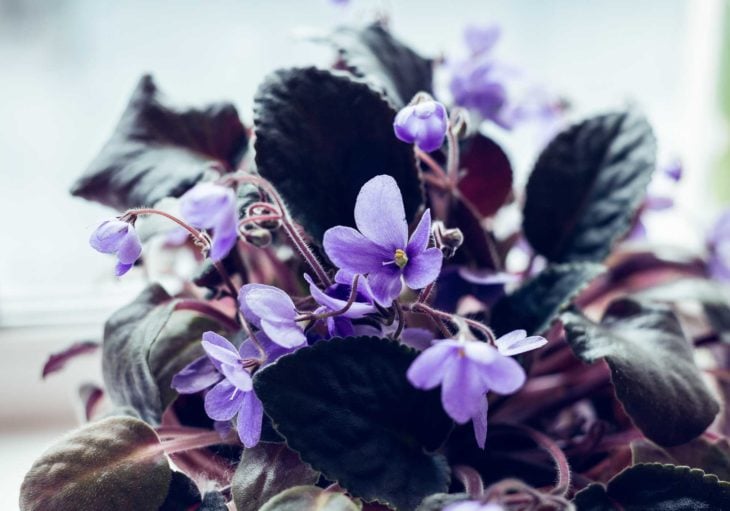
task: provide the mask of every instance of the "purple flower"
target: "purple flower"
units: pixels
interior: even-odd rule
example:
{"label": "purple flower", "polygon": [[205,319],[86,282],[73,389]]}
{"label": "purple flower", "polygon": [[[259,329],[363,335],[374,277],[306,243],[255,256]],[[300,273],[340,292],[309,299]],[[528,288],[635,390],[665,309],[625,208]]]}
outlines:
{"label": "purple flower", "polygon": [[492,49],[499,39],[501,35],[501,28],[497,25],[480,26],[476,25],[468,25],[464,31],[464,40],[469,50],[472,55],[478,55],[486,53]]}
{"label": "purple flower", "polygon": [[431,216],[427,209],[409,240],[403,203],[399,188],[391,176],[381,175],[373,178],[363,186],[357,198],[355,208],[355,220],[358,230],[344,226],[336,226],[325,231],[323,242],[325,251],[334,264],[347,272],[367,275],[367,282],[374,298],[381,306],[389,307],[402,290],[402,278],[410,289],[421,289],[434,281],[439,275],[443,255],[437,247],[429,248]]}
{"label": "purple flower", "polygon": [[[171,387],[181,394],[192,394],[212,387],[205,396],[204,405],[206,414],[216,422],[216,429],[220,430],[232,419],[237,417],[237,432],[244,446],[251,447],[257,444],[260,438],[263,415],[263,406],[253,391],[251,375],[245,367],[245,360],[250,359],[259,359],[260,355],[258,348],[249,340],[244,341],[238,349],[223,337],[211,331],[204,332],[202,344],[207,355],[192,362],[173,377]],[[275,344],[262,333],[257,338],[266,353],[266,360],[264,366],[272,362],[282,355],[291,352]]]}
{"label": "purple flower", "polygon": [[422,151],[430,152],[439,149],[443,144],[448,126],[446,108],[439,102],[428,100],[404,107],[399,111],[394,120],[394,131],[397,138],[407,143],[415,143]]}
{"label": "purple flower", "polygon": [[[327,317],[326,319],[329,335],[334,336],[346,337],[354,334],[354,330],[350,320],[361,318],[376,311],[371,293],[364,279],[359,279],[355,299],[347,311],[340,315]],[[346,305],[351,293],[353,279],[345,272],[338,272],[335,278],[335,283],[323,291],[317,287],[313,280],[307,273],[303,275],[309,285],[310,293],[314,299],[321,307],[314,312],[318,314],[325,312],[342,310]]]}
{"label": "purple flower", "polygon": [[[407,376],[412,385],[419,389],[428,390],[442,385],[442,404],[447,414],[459,424],[464,424],[471,419],[478,445],[484,449],[487,431],[487,411],[488,405],[486,393],[492,391],[502,394],[511,394],[518,390],[524,383],[526,375],[519,363],[488,344],[477,341],[453,340],[438,340],[416,358],[407,371]],[[512,342],[521,335],[513,332],[502,343],[507,351],[521,348]],[[534,341],[530,341],[531,346],[537,345]]]}
{"label": "purple flower", "polygon": [[118,261],[115,270],[116,276],[122,276],[132,267],[141,254],[142,250],[141,244],[135,228],[131,223],[116,219],[111,219],[103,222],[95,229],[91,236],[89,241],[92,248],[102,253],[109,254],[116,254]]}
{"label": "purple flower", "polygon": [[504,507],[495,503],[484,503],[477,501],[461,501],[463,502],[453,503],[446,507],[443,511],[505,511]]}
{"label": "purple flower", "polygon": [[513,356],[537,349],[547,344],[548,340],[540,336],[530,336],[528,337],[525,330],[516,330],[506,334],[495,340],[495,344],[501,355],[508,356]]}
{"label": "purple flower", "polygon": [[262,330],[274,343],[287,348],[298,347],[306,342],[306,337],[301,326],[297,324],[296,318],[299,315],[291,298],[283,291],[275,287],[261,284],[245,284],[239,292],[239,299],[240,309],[246,319]]}
{"label": "purple flower", "polygon": [[710,256],[708,262],[708,269],[710,274],[713,278],[728,282],[730,282],[730,209],[723,212],[717,220],[712,229],[708,237],[708,245],[710,252]]}
{"label": "purple flower", "polygon": [[510,123],[502,117],[502,112],[508,101],[508,95],[505,83],[504,69],[494,61],[482,58],[476,58],[455,63],[452,67],[452,77],[449,85],[455,104],[479,113],[483,118],[491,120],[503,127],[510,128]]}
{"label": "purple flower", "polygon": [[210,252],[210,256],[213,261],[218,261],[225,257],[236,244],[238,234],[237,230],[238,218],[236,207],[236,199],[234,191],[230,188],[206,182],[197,185],[182,196],[180,202],[180,208],[183,219],[195,227],[203,229],[213,229],[213,235]]}

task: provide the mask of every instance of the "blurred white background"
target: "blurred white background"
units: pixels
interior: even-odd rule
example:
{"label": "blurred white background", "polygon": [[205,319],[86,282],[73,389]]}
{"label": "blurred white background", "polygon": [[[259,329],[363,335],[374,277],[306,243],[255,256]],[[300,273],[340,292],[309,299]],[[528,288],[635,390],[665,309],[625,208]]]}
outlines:
{"label": "blurred white background", "polygon": [[[682,219],[656,235],[696,245],[695,223],[706,221],[711,213],[707,178],[714,154],[727,133],[715,106],[725,7],[723,0],[508,0],[353,0],[343,8],[327,0],[0,0],[0,218],[2,222],[0,261],[0,509],[17,507],[17,487],[32,462],[52,440],[75,424],[74,392],[79,382],[99,380],[95,358],[74,361],[65,372],[40,381],[40,369],[48,353],[81,339],[100,339],[103,319],[143,287],[142,275],[133,273],[121,281],[112,277],[113,259],[93,252],[86,243],[91,229],[111,211],[68,195],[67,190],[109,136],[140,75],[150,71],[170,98],[186,104],[228,99],[235,103],[247,124],[251,118],[251,97],[263,76],[279,66],[330,62],[331,51],[293,37],[304,30],[326,31],[341,22],[372,19],[377,12],[389,12],[394,32],[427,56],[462,52],[461,31],[467,23],[500,23],[504,34],[495,52],[540,84],[570,99],[577,117],[633,102],[646,112],[657,132],[663,161],[679,155],[688,168],[680,196]],[[516,137],[511,146],[515,164],[526,169],[535,154]]]}

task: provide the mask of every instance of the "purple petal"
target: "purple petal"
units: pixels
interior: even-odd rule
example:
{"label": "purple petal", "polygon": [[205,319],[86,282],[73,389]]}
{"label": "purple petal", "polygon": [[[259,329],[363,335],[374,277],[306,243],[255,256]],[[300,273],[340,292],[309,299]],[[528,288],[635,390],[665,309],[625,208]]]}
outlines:
{"label": "purple petal", "polygon": [[238,239],[237,225],[238,220],[234,210],[233,215],[225,217],[222,221],[215,225],[211,246],[210,255],[211,260],[215,262],[224,258],[236,244]]}
{"label": "purple petal", "polygon": [[180,197],[180,206],[181,216],[189,223],[196,227],[205,229],[214,228],[224,218],[231,216],[231,211],[235,216],[235,194],[233,189],[208,182],[198,184]]}
{"label": "purple petal", "polygon": [[181,394],[191,394],[199,392],[217,383],[222,379],[222,375],[218,371],[207,356],[203,356],[190,363],[174,376],[171,383],[172,388]]}
{"label": "purple petal", "polygon": [[440,273],[443,259],[443,255],[440,249],[433,247],[409,259],[403,271],[403,275],[407,286],[412,289],[422,289],[437,279]]}
{"label": "purple petal", "polygon": [[416,228],[410,238],[406,250],[408,257],[411,258],[425,251],[428,245],[430,239],[431,219],[430,209],[427,209],[422,216]]}
{"label": "purple petal", "polygon": [[[256,338],[266,354],[266,361],[263,366],[265,366],[275,361],[282,356],[296,351],[297,349],[287,348],[275,343],[263,332],[257,332]],[[250,339],[246,339],[241,345],[239,352],[240,358],[244,359],[248,358],[255,359],[259,358],[261,355],[259,350],[256,346]]]}
{"label": "purple petal", "polygon": [[448,123],[445,106],[435,101],[424,101],[413,105],[409,105],[400,110],[396,116],[393,127],[396,137],[407,143],[415,143],[422,150],[430,152],[440,148],[443,144],[448,127]]}
{"label": "purple petal", "polygon": [[482,366],[474,363],[465,357],[456,357],[453,363],[449,364],[442,383],[442,404],[447,414],[459,424],[464,424],[477,414],[487,388],[480,372]]}
{"label": "purple petal", "polygon": [[58,352],[51,354],[43,366],[41,378],[45,379],[48,375],[61,370],[65,366],[68,361],[77,356],[96,352],[100,348],[100,344],[95,341],[79,341]]}
{"label": "purple petal", "polygon": [[252,379],[250,374],[240,365],[234,365],[222,364],[221,368],[222,372],[228,381],[234,385],[237,389],[243,392],[251,391],[252,387]]}
{"label": "purple petal", "polygon": [[117,253],[117,257],[120,263],[125,264],[133,264],[140,256],[142,252],[142,247],[139,238],[135,229],[130,225],[126,235],[124,237],[119,245]]}
{"label": "purple petal", "polygon": [[243,394],[244,397],[237,420],[237,429],[239,437],[246,448],[254,447],[260,440],[263,417],[263,405],[252,390]]}
{"label": "purple petal", "polygon": [[416,140],[416,136],[418,133],[418,119],[414,116],[412,107],[405,107],[398,112],[394,121],[394,132],[397,138],[402,141],[408,143],[414,143]]}
{"label": "purple petal", "polygon": [[[340,269],[335,275],[335,282],[339,284],[347,285],[351,287],[353,281],[356,273],[348,270]],[[365,300],[372,303],[374,299],[372,295],[372,291],[365,276],[361,274],[360,278],[358,280],[358,292],[362,294]]]}
{"label": "purple petal", "polygon": [[392,304],[393,300],[399,296],[402,289],[401,274],[400,270],[394,265],[383,266],[378,271],[372,272],[368,275],[368,282],[373,294],[373,298],[383,307],[388,307]]}
{"label": "purple petal", "polygon": [[447,341],[435,344],[424,351],[414,360],[407,371],[407,377],[413,386],[420,389],[427,390],[434,388],[440,384],[443,380],[450,363],[453,362],[458,355],[458,346]]}
{"label": "purple petal", "polygon": [[464,29],[464,38],[469,51],[474,55],[488,52],[496,43],[499,39],[501,35],[501,28],[497,25],[482,26],[470,25]]}
{"label": "purple petal", "polygon": [[509,357],[499,355],[494,361],[487,366],[481,369],[481,375],[484,382],[490,390],[500,394],[510,394],[516,392],[524,384],[526,377],[524,370],[518,362]]}
{"label": "purple petal", "polygon": [[[328,295],[316,286],[313,280],[308,274],[304,274],[304,278],[309,284],[310,293],[316,302],[332,311],[336,311],[345,307],[347,301],[335,298]],[[375,312],[376,308],[370,303],[364,303],[355,301],[343,315],[345,318],[360,318],[368,314]],[[366,279],[362,276],[362,280]]]}
{"label": "purple petal", "polygon": [[109,254],[116,253],[120,245],[127,235],[130,228],[130,224],[117,219],[104,220],[92,233],[89,242],[92,247],[99,252]]}
{"label": "purple petal", "polygon": [[210,331],[203,333],[203,339],[201,343],[206,353],[211,360],[219,362],[221,364],[238,365],[240,361],[239,353],[235,346],[221,336]]}
{"label": "purple petal", "polygon": [[127,273],[134,265],[135,264],[126,264],[119,262],[118,262],[115,267],[115,275],[119,277],[120,277]]}
{"label": "purple petal", "polygon": [[241,289],[239,293],[239,302],[241,305],[241,310],[245,315],[249,315],[258,320],[265,318],[270,321],[281,321],[292,322],[297,315],[295,306],[290,297],[281,289],[271,286],[259,284],[246,284]]}
{"label": "purple petal", "polygon": [[540,336],[533,336],[527,337],[525,330],[516,330],[496,339],[495,343],[500,353],[506,356],[512,356],[539,348],[547,344],[548,340]]}
{"label": "purple petal", "polygon": [[346,337],[353,336],[355,332],[351,320],[343,316],[338,316],[334,317],[328,317],[326,321],[329,335],[333,337]]}
{"label": "purple petal", "polygon": [[504,272],[495,272],[491,270],[476,270],[466,267],[458,267],[458,275],[467,282],[474,284],[487,286],[508,284],[519,281],[520,277],[517,275]]}
{"label": "purple petal", "polygon": [[488,400],[485,394],[483,398],[478,411],[472,418],[472,423],[476,441],[478,445],[481,449],[484,449],[486,440],[487,432],[488,401]]}
{"label": "purple petal", "polygon": [[287,348],[292,348],[303,345],[306,341],[306,337],[302,329],[293,322],[278,322],[270,321],[266,319],[261,319],[261,328],[265,333],[274,343]]}
{"label": "purple petal", "polygon": [[389,251],[370,240],[353,228],[342,226],[338,226],[329,229],[325,232],[323,240],[324,250],[331,261],[338,267],[353,273],[366,274],[379,269],[385,261],[393,260],[394,252]]}
{"label": "purple petal", "polygon": [[431,342],[434,338],[433,333],[429,330],[423,328],[413,327],[406,327],[403,331],[401,337],[401,342],[410,347],[422,351],[431,346]]}
{"label": "purple petal", "polygon": [[[224,337],[212,331],[205,331],[202,336],[202,340],[206,341],[212,344],[231,351],[236,351],[235,346],[231,343]],[[216,359],[209,358],[218,371],[220,371],[221,362]]]}
{"label": "purple petal", "polygon": [[389,253],[388,258],[379,260],[382,262],[392,259],[396,249],[405,249],[407,241],[408,229],[402,197],[395,179],[388,175],[380,175],[371,179],[363,185],[356,200],[354,215],[357,228],[366,238],[383,248]]}
{"label": "purple petal", "polygon": [[204,401],[205,412],[211,419],[219,421],[226,421],[232,419],[239,411],[244,398],[244,393],[239,390],[229,382],[227,380],[223,380],[212,388],[206,395]]}
{"label": "purple petal", "polygon": [[474,362],[485,366],[493,363],[500,356],[498,350],[485,342],[477,341],[468,341],[463,343],[463,349],[467,358]]}

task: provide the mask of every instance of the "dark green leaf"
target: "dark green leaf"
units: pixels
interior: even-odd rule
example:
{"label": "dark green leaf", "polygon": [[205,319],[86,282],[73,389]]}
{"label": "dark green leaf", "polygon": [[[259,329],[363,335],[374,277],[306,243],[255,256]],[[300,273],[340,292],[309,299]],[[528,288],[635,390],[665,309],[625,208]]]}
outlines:
{"label": "dark green leaf", "polygon": [[718,404],[708,390],[693,360],[693,350],[685,338],[677,318],[667,307],[660,304],[638,302],[629,298],[613,301],[599,325],[574,312],[566,312],[562,317],[568,340],[575,353],[587,363],[604,358],[609,365],[616,394],[628,414],[647,437],[659,445],[670,446],[686,443],[701,434],[710,424],[719,410]]}
{"label": "dark green leaf", "polygon": [[231,483],[231,488],[234,501],[238,510],[258,510],[261,505],[279,493],[294,486],[311,485],[317,482],[320,474],[301,461],[297,453],[293,452],[284,444],[259,443],[256,447],[244,450],[242,456]]}
{"label": "dark green leaf", "polygon": [[[328,492],[320,488],[312,486],[298,486],[287,490],[277,495],[268,501],[259,511],[360,511],[361,507],[342,493],[334,492]],[[254,511],[254,508],[245,508],[238,511]]]}
{"label": "dark green leaf", "polygon": [[403,196],[407,218],[411,221],[422,203],[422,191],[412,147],[394,138],[392,124],[396,113],[384,98],[364,83],[353,79],[345,73],[310,68],[279,70],[269,76],[259,89],[255,99],[256,161],[260,174],[272,182],[288,203],[293,214],[315,240],[321,240],[324,230],[335,225],[354,225],[354,205],[361,186],[375,175],[389,174],[397,181]]}
{"label": "dark green leaf", "polygon": [[173,299],[157,284],[148,288],[133,302],[113,314],[105,325],[102,366],[105,385],[113,402],[118,405],[130,406],[137,411],[142,419],[154,424],[159,423],[163,411],[177,395],[169,386],[173,376],[192,360],[203,355],[200,343],[202,333],[208,330],[221,332],[221,326],[212,318],[194,311],[176,309],[178,301]]}
{"label": "dark green leaf", "polygon": [[414,510],[426,495],[445,491],[449,481],[449,472],[444,457],[425,452],[436,448],[446,439],[452,423],[441,408],[438,390],[423,392],[412,387],[404,375],[417,353],[391,340],[368,337],[353,337],[325,341],[286,356],[257,374],[254,380],[254,387],[274,425],[290,447],[301,454],[302,459],[353,494],[367,501],[375,500],[392,505],[402,511]]}
{"label": "dark green leaf", "polygon": [[636,465],[625,470],[612,479],[606,487],[594,483],[576,495],[574,502],[578,511],[724,511],[730,509],[730,484],[718,480],[715,476],[706,474],[702,470],[653,463]]}
{"label": "dark green leaf", "polygon": [[166,498],[158,511],[188,511],[192,506],[201,504],[201,495],[194,481],[182,472],[176,471],[172,473],[172,477]]}
{"label": "dark green leaf", "polygon": [[666,302],[692,301],[697,302],[702,306],[708,323],[725,342],[730,342],[730,300],[727,288],[710,280],[698,278],[687,278],[673,281],[641,291],[635,295],[642,298]]}
{"label": "dark green leaf", "polygon": [[523,227],[527,239],[536,251],[554,262],[588,261],[599,262],[603,261],[616,241],[628,231],[635,213],[644,198],[647,185],[655,166],[656,142],[650,126],[642,116],[631,112],[623,112],[594,117],[571,127],[557,136],[540,155],[527,185]]}
{"label": "dark green leaf", "polygon": [[72,187],[71,194],[110,206],[119,210],[152,205],[164,197],[181,195],[201,179],[207,170],[229,171],[234,168],[247,147],[247,134],[232,103],[215,103],[200,109],[175,107],[168,103],[159,91],[151,76],[145,75],[140,80],[112,136],[82,176]]}
{"label": "dark green leaf", "polygon": [[716,442],[711,442],[703,437],[699,437],[685,444],[672,447],[660,447],[647,440],[639,440],[632,442],[631,447],[634,464],[656,462],[687,466],[701,469],[707,473],[715,475],[721,480],[730,481],[730,446],[727,440],[723,439]]}
{"label": "dark green leaf", "polygon": [[356,76],[373,83],[376,87],[385,91],[390,99],[400,108],[410,101],[415,94],[422,91],[432,93],[433,64],[431,59],[425,59],[398,40],[380,23],[373,23],[364,28],[340,27],[332,35],[329,40],[338,51],[341,65]]}
{"label": "dark green leaf", "polygon": [[70,433],[44,453],[33,465],[25,477],[20,490],[20,511],[66,511],[89,510],[122,511],[157,511],[167,494],[171,479],[171,471],[155,431],[142,421],[127,417],[115,417],[92,423]]}
{"label": "dark green leaf", "polygon": [[510,294],[500,299],[492,310],[491,325],[499,336],[516,329],[525,329],[530,334],[539,334],[545,332],[558,315],[592,280],[606,270],[602,265],[591,263],[573,263],[569,264],[552,264]]}

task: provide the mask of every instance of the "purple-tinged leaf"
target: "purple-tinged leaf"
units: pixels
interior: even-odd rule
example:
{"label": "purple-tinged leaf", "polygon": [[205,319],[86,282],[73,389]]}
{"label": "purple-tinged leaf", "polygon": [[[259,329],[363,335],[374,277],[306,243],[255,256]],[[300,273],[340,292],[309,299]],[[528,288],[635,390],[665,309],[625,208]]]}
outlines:
{"label": "purple-tinged leaf", "polygon": [[164,197],[181,195],[199,181],[207,171],[214,169],[219,172],[226,172],[234,169],[247,147],[247,133],[232,103],[215,103],[202,108],[181,108],[170,105],[159,91],[151,76],[145,75],[140,80],[120,121],[110,139],[71,189],[72,194],[107,205],[122,211],[134,207],[151,206]]}
{"label": "purple-tinged leaf", "polygon": [[114,510],[157,511],[167,495],[171,479],[171,470],[156,433],[152,428],[140,420],[128,417],[111,417],[85,426],[68,434],[37,459],[24,478],[20,491],[20,511],[41,511]]}
{"label": "purple-tinged leaf", "polygon": [[98,342],[94,341],[78,341],[61,351],[50,355],[48,359],[43,366],[42,375],[44,379],[50,374],[57,372],[64,368],[67,362],[76,357],[81,355],[90,354],[96,352],[100,346]]}
{"label": "purple-tinged leaf", "polygon": [[693,359],[693,351],[683,332],[678,320],[668,307],[658,304],[640,302],[627,298],[614,301],[608,308],[600,324],[595,323],[575,312],[566,312],[561,317],[565,328],[567,339],[576,355],[586,362],[591,363],[604,358],[611,370],[616,395],[629,416],[645,436],[661,446],[673,446],[685,443],[697,437],[711,424],[719,410],[718,404],[708,389]]}
{"label": "purple-tinged leaf", "polygon": [[700,469],[709,474],[715,475],[723,481],[730,481],[730,445],[727,439],[723,438],[715,442],[710,441],[703,437],[699,437],[685,444],[672,447],[661,447],[643,439],[637,440],[631,443],[632,459],[633,464],[656,462],[686,466]]}
{"label": "purple-tinged leaf", "polygon": [[460,179],[458,186],[460,193],[476,207],[482,216],[487,217],[494,215],[505,203],[512,191],[513,175],[510,161],[500,146],[490,139],[480,134],[476,135],[465,141],[462,148],[460,166],[466,173],[464,177]]}
{"label": "purple-tinged leaf", "polygon": [[84,417],[87,422],[91,421],[97,415],[99,406],[103,398],[104,394],[103,389],[93,384],[87,383],[80,386],[78,393],[80,399],[83,406]]}
{"label": "purple-tinged leaf", "polygon": [[656,142],[651,128],[642,115],[631,112],[622,112],[593,117],[571,127],[561,133],[547,146],[538,159],[527,184],[523,228],[530,245],[540,254],[555,262],[587,261],[602,262],[609,253],[614,243],[627,232],[636,212],[643,200],[656,163]]}
{"label": "purple-tinged leaf", "polygon": [[231,482],[231,490],[237,509],[246,510],[253,510],[258,509],[266,502],[279,493],[294,486],[315,484],[319,477],[319,473],[300,460],[299,455],[288,448],[286,444],[276,443],[259,443],[256,447],[244,450],[240,462]]}

